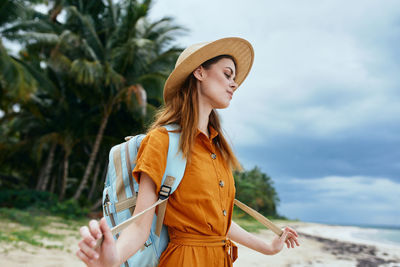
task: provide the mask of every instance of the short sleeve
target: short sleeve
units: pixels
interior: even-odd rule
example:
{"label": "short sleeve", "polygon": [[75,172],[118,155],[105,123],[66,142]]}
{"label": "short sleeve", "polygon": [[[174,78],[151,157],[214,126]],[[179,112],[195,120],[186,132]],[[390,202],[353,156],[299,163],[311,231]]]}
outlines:
{"label": "short sleeve", "polygon": [[132,173],[135,180],[139,183],[140,177],[140,173],[144,172],[152,179],[156,186],[156,192],[159,192],[161,187],[162,178],[165,171],[168,152],[169,138],[167,130],[163,127],[159,127],[149,132],[146,136],[142,141],[137,155],[136,161],[136,165]]}

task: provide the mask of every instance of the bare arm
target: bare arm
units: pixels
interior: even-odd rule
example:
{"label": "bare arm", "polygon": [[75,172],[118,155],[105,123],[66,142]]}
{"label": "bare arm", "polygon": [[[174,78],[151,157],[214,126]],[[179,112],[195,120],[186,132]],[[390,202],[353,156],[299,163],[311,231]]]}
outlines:
{"label": "bare arm", "polygon": [[[136,222],[129,225],[126,229],[122,231],[119,237],[117,243],[117,250],[120,256],[118,265],[120,265],[139,250],[147,240],[149,236],[153,218],[155,212],[155,208],[141,216]],[[137,202],[133,215],[135,215],[140,212],[144,210],[156,202],[158,198],[155,192],[156,188],[154,183],[147,174],[141,173],[140,185],[139,190]]]}
{"label": "bare arm", "polygon": [[292,229],[288,227],[285,228],[282,235],[279,238],[278,236],[269,244],[265,243],[264,241],[258,238],[254,235],[248,232],[242,228],[233,221],[232,220],[230,228],[228,232],[228,237],[234,241],[243,245],[249,248],[264,254],[267,255],[273,255],[281,251],[285,243],[289,249],[289,247],[295,248],[295,245],[299,246],[297,238],[298,236],[296,232]]}
{"label": "bare arm", "polygon": [[[119,266],[140,249],[148,238],[155,210],[155,208],[140,217],[136,222],[129,225],[126,229],[121,232],[116,243],[113,238],[104,218],[101,220],[100,225],[93,220],[89,223],[89,227],[83,226],[80,231],[82,238],[79,244],[80,250],[77,251],[77,256],[89,266]],[[155,184],[147,174],[141,172],[140,186],[136,205],[134,215],[144,210],[156,202],[158,198],[155,189]],[[103,234],[104,240],[100,248],[93,249],[95,242]]]}

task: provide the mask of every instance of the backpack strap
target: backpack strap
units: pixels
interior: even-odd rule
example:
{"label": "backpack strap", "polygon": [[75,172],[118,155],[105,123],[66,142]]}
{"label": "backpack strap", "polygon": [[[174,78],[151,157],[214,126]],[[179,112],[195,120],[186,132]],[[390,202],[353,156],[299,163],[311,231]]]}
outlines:
{"label": "backpack strap", "polygon": [[236,199],[234,199],[234,204],[248,214],[254,218],[272,231],[279,236],[281,236],[283,232],[283,231],[268,219],[267,218],[248,206]]}
{"label": "backpack strap", "polygon": [[[129,137],[125,138],[126,142],[116,146],[113,152],[113,157],[116,175],[116,190],[118,202],[115,203],[112,210],[117,213],[125,209],[129,209],[132,215],[134,208],[136,204],[136,196],[133,182],[132,173],[130,151],[130,147],[129,143],[134,142],[133,147],[137,150],[139,146],[141,141],[144,137],[144,135],[138,135],[133,138]],[[125,184],[123,174],[124,171],[122,165],[122,156],[123,152],[125,155],[125,165],[127,169],[128,177],[128,182],[132,193],[132,197],[128,197],[125,190]],[[111,212],[111,214],[115,212]],[[125,150],[125,152],[122,151]]]}
{"label": "backpack strap", "polygon": [[[159,193],[159,200],[161,200],[168,199],[170,194],[171,194],[171,189],[175,182],[175,177],[169,176],[167,176],[165,181],[161,188],[161,189]],[[166,211],[167,201],[166,201],[159,205],[156,224],[155,233],[158,236],[160,236]]]}
{"label": "backpack strap", "polygon": [[[133,194],[133,198],[136,199],[136,196],[133,183],[132,170],[131,166],[131,162],[129,150],[129,139],[126,143],[125,141],[125,161],[129,177],[129,183],[132,194]],[[134,210],[131,210],[131,214],[133,211]]]}
{"label": "backpack strap", "polygon": [[180,183],[184,175],[185,170],[186,166],[186,159],[182,153],[179,146],[180,134],[180,126],[175,124],[162,126],[167,129],[169,137],[169,143],[167,160],[166,167],[162,180],[162,188],[165,184],[166,180],[168,176],[174,177],[176,179],[171,186],[170,195],[176,190]]}
{"label": "backpack strap", "polygon": [[[179,131],[181,126],[174,124],[162,126],[167,129],[169,137],[169,143],[167,160],[166,169],[162,179],[162,183],[159,194],[159,200],[167,199],[177,188],[182,180],[186,166],[186,159],[182,153],[179,147],[180,132]],[[167,202],[163,202],[165,203],[160,204],[158,208],[157,220],[156,224],[155,233],[158,237],[160,235],[164,220]]]}
{"label": "backpack strap", "polygon": [[[113,152],[113,157],[116,175],[116,191],[118,202],[116,203],[114,208],[116,213],[117,212],[129,208],[132,215],[133,209],[133,208],[136,204],[136,196],[134,193],[133,196],[128,198],[125,189],[124,181],[123,177],[122,158],[121,156],[123,143],[119,145],[117,146]],[[128,149],[128,146],[125,146],[125,149]]]}
{"label": "backpack strap", "polygon": [[[163,176],[161,189],[159,193],[159,200],[150,207],[135,215],[118,225],[114,226],[111,230],[112,234],[115,235],[120,232],[133,222],[137,220],[140,216],[158,206],[158,213],[155,233],[160,236],[161,231],[165,214],[166,206],[170,194],[171,194],[176,190],[182,180],[186,166],[186,160],[179,148],[180,129],[179,125],[173,124],[163,126],[168,131],[169,139],[168,153],[167,160],[166,169]],[[144,135],[138,138],[136,146],[138,148]],[[100,245],[103,240],[103,237],[97,240],[96,248]]]}

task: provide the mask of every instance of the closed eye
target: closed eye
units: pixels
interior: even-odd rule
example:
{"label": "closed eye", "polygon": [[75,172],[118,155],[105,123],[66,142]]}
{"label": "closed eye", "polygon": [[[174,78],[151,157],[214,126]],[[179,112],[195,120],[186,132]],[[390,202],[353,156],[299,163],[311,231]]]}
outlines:
{"label": "closed eye", "polygon": [[229,79],[235,80],[237,78],[235,77],[232,78],[233,74],[233,71],[231,67],[226,67],[225,69],[229,71],[230,72],[226,72],[224,71],[225,76]]}

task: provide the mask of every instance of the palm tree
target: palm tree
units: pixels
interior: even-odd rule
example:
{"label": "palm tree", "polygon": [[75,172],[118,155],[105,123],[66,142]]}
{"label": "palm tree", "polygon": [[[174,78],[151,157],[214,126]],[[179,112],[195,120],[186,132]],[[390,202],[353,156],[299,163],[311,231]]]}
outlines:
{"label": "palm tree", "polygon": [[[95,133],[87,133],[83,140],[93,140],[86,143],[84,147],[90,146],[89,159],[73,199],[78,199],[88,183],[110,116],[123,108],[140,117],[146,116],[146,112],[152,105],[159,106],[162,102],[162,87],[181,49],[172,45],[178,33],[183,32],[183,28],[174,25],[172,18],[164,18],[151,23],[147,18],[151,3],[151,0],[137,1],[131,0],[111,1],[97,1],[62,0],[53,2],[48,15],[34,11],[30,11],[31,17],[14,24],[2,32],[10,39],[26,42],[26,51],[37,51],[38,61],[46,64],[46,68],[51,68],[56,72],[64,72],[67,86],[66,90],[72,91],[78,103],[88,106],[92,116],[90,125],[94,125],[92,119],[97,119],[97,129]],[[65,10],[65,22],[61,22],[60,13]],[[70,152],[66,151],[66,160]],[[44,68],[38,65],[38,69]],[[64,140],[69,140],[64,136]],[[97,111],[96,115],[92,114]]]}
{"label": "palm tree", "polygon": [[[0,141],[5,155],[10,159],[15,155],[18,157],[19,153],[23,153],[29,150],[25,147],[29,145],[26,141],[21,139],[21,134],[25,135],[27,128],[25,124],[19,128],[23,129],[23,133],[16,129],[16,125],[21,125],[18,120],[21,115],[21,106],[27,104],[31,99],[34,94],[39,88],[39,84],[26,65],[24,61],[25,53],[13,54],[5,48],[3,42],[7,37],[6,30],[22,20],[35,17],[36,12],[30,8],[30,5],[42,2],[41,0],[30,1],[18,0],[5,0],[0,3],[0,90],[0,109],[3,113],[0,119],[2,126],[1,134],[4,135],[4,140]],[[47,162],[51,163],[56,146],[52,146]],[[44,168],[41,176],[46,176],[48,169]],[[9,134],[14,135],[11,143]],[[4,162],[4,156],[0,160]],[[29,125],[34,124],[32,120]],[[3,166],[10,164],[2,164]]]}
{"label": "palm tree", "polygon": [[3,34],[3,30],[13,24],[18,18],[25,18],[28,12],[29,8],[25,8],[27,3],[37,3],[44,2],[39,0],[28,1],[18,0],[14,1],[10,0],[4,0],[0,2],[0,84],[0,109],[7,115],[12,112],[12,108],[14,104],[19,101],[24,101],[28,100],[31,94],[37,90],[37,83],[28,70],[24,66],[16,55],[11,55],[9,51],[5,47],[3,41],[4,37]]}
{"label": "palm tree", "polygon": [[[178,54],[181,50],[174,47],[165,48],[173,39],[172,33],[182,28],[170,24],[172,19],[166,18],[150,24],[146,19],[151,1],[145,1],[141,3],[134,1],[122,1],[116,4],[109,0],[108,5],[94,7],[89,4],[80,8],[76,6],[66,6],[67,18],[66,25],[70,32],[64,32],[66,38],[76,39],[82,54],[76,57],[70,55],[71,63],[71,72],[75,77],[76,84],[92,87],[94,90],[85,90],[82,94],[83,99],[88,97],[99,100],[98,104],[101,108],[101,116],[100,123],[85,172],[73,199],[78,199],[86,185],[93,168],[103,135],[110,115],[121,102],[133,95],[144,109],[147,104],[144,98],[145,92],[140,83],[146,83],[151,84],[160,91],[170,69]],[[71,50],[61,48],[60,54],[72,54]],[[78,47],[71,47],[75,53]],[[129,105],[134,108],[138,105]]]}

